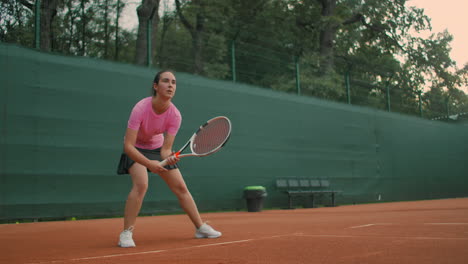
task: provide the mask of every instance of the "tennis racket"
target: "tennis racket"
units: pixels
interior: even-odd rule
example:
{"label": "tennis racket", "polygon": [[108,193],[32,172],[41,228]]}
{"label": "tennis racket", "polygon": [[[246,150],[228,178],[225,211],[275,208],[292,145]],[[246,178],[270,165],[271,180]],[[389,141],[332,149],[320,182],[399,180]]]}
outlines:
{"label": "tennis racket", "polygon": [[[219,116],[209,120],[196,131],[182,148],[174,154],[178,158],[193,156],[203,157],[214,153],[218,151],[225,145],[228,140],[230,136],[232,127],[229,119],[223,116]],[[191,153],[181,154],[181,153],[190,146]],[[167,158],[160,163],[161,167],[167,165]]]}

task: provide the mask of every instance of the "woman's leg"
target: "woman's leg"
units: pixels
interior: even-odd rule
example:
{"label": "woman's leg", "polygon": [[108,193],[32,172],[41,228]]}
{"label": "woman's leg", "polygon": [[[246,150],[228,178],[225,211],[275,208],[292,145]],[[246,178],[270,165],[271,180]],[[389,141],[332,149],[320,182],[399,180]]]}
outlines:
{"label": "woman's leg", "polygon": [[126,203],[124,217],[124,231],[134,226],[138,215],[140,211],[148,186],[148,175],[147,168],[142,165],[138,163],[135,163],[130,167],[129,172],[133,183],[132,188],[128,196]]}
{"label": "woman's leg", "polygon": [[164,180],[171,190],[177,197],[182,208],[187,214],[197,229],[204,224],[202,220],[195,202],[191,194],[188,189],[179,169],[173,169],[168,171],[160,174],[161,178]]}

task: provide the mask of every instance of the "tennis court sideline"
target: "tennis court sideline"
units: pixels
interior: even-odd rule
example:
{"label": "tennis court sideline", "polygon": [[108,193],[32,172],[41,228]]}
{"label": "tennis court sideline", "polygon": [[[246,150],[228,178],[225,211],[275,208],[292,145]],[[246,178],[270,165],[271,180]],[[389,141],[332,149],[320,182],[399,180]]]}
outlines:
{"label": "tennis court sideline", "polygon": [[284,210],[270,210],[256,213],[238,212],[203,214],[204,219],[209,219],[211,224],[223,232],[223,237],[216,239],[193,240],[193,227],[185,215],[142,217],[138,219],[138,227],[135,231],[136,248],[124,249],[117,247],[117,239],[122,223],[121,219],[109,219],[0,225],[0,263],[196,263],[374,263],[378,264],[389,263],[455,263],[465,264],[468,256],[468,198],[424,201],[387,203],[308,209]]}

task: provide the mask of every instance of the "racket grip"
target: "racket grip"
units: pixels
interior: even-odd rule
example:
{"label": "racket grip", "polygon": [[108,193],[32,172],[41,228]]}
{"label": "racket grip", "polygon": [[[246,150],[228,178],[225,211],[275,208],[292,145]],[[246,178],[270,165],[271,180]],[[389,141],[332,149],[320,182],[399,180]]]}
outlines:
{"label": "racket grip", "polygon": [[167,159],[166,159],[162,161],[161,160],[160,165],[164,167],[165,166],[167,165]]}
{"label": "racket grip", "polygon": [[[160,165],[164,167],[165,166],[167,165],[167,159],[164,159],[164,160],[160,162]],[[174,152],[174,156],[177,158],[179,157],[180,153],[180,151],[179,151],[175,153]]]}

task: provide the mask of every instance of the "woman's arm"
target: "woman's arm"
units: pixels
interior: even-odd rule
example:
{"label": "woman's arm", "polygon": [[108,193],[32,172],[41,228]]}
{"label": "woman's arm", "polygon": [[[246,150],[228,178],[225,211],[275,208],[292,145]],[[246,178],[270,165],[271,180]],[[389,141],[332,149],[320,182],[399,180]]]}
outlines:
{"label": "woman's arm", "polygon": [[169,165],[172,165],[178,162],[180,160],[177,158],[173,155],[174,153],[172,149],[173,148],[173,144],[175,140],[175,136],[167,133],[165,133],[164,136],[164,141],[163,145],[161,149],[161,156],[163,160],[166,159]]}
{"label": "woman's arm", "polygon": [[125,136],[124,145],[124,150],[127,155],[133,160],[138,163],[148,168],[151,172],[156,173],[167,171],[164,167],[160,166],[159,161],[154,160],[150,160],[147,158],[137,150],[135,146],[137,137],[138,131],[128,128],[127,128]]}

